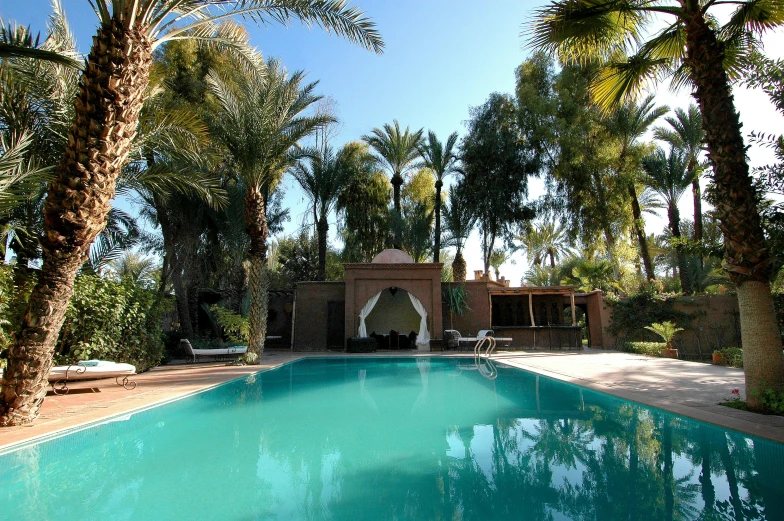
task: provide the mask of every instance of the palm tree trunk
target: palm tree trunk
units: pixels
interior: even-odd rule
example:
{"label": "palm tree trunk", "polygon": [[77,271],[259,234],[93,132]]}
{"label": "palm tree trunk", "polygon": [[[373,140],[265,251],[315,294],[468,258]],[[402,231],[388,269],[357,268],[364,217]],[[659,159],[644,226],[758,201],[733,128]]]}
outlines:
{"label": "palm tree trunk", "polygon": [[[401,186],[403,183],[403,177],[397,172],[392,176],[391,183],[393,186],[393,196],[394,210],[397,216],[401,217],[401,207],[400,198]],[[396,227],[393,239],[393,247],[397,249],[402,249],[402,242],[401,231]]]}
{"label": "palm tree trunk", "polygon": [[456,282],[466,282],[466,263],[464,258],[462,254],[462,250],[458,249],[452,264],[453,276],[453,280]]}
{"label": "palm tree trunk", "polygon": [[176,264],[173,268],[172,279],[174,287],[176,306],[180,327],[180,331],[184,338],[193,339],[194,335],[190,313],[187,285],[183,282],[182,267]]}
{"label": "palm tree trunk", "polygon": [[763,408],[757,393],[768,387],[777,393],[784,392],[784,358],[781,351],[781,338],[774,312],[769,284],[772,259],[765,243],[757,203],[757,196],[750,177],[738,114],[735,108],[728,78],[723,66],[724,51],[715,33],[703,16],[695,15],[686,24],[687,64],[696,89],[694,94],[700,105],[709,159],[712,163],[715,188],[715,211],[720,221],[725,240],[726,260],[730,277],[737,287],[746,380],[747,406],[754,411]]}
{"label": "palm tree trunk", "polygon": [[436,192],[435,197],[435,222],[434,239],[433,262],[438,264],[440,261],[441,233],[441,189],[443,185],[442,181],[438,179],[435,184],[435,188]]}
{"label": "palm tree trunk", "polygon": [[633,224],[640,250],[640,255],[643,261],[646,277],[649,282],[655,280],[655,274],[652,261],[650,256],[647,239],[645,234],[639,201],[634,184],[630,182],[628,190],[632,202]]}
{"label": "palm tree trunk", "polygon": [[43,266],[10,354],[0,397],[0,425],[19,425],[33,421],[45,396],[55,343],[65,317],[66,308],[73,293],[73,284],[77,271],[86,258],[91,243],[104,227],[118,175],[127,158],[136,130],[139,112],[143,104],[152,58],[150,42],[136,32],[125,31],[119,21],[99,28],[86,63],[75,105],[75,116],[68,135],[68,145],[49,187],[44,208],[45,234],[41,241],[43,252]]}
{"label": "palm tree trunk", "polygon": [[269,271],[266,264],[267,258],[267,240],[268,232],[265,209],[266,203],[261,186],[249,186],[245,195],[245,219],[250,239],[249,260],[249,269],[248,273],[250,297],[249,324],[249,339],[248,352],[256,356],[246,359],[251,363],[257,363],[263,353],[267,324],[269,280]]}
{"label": "palm tree trunk", "polygon": [[615,238],[609,226],[605,226],[603,231],[607,245],[607,254],[613,268],[613,273],[616,280],[620,279],[620,273],[618,264],[616,260],[615,251],[615,247],[616,243]]}
{"label": "palm tree trunk", "polygon": [[692,183],[694,214],[694,240],[698,242],[702,240],[703,236],[703,221],[701,203],[701,190],[698,177],[695,177]]}
{"label": "palm tree trunk", "polygon": [[[675,245],[677,259],[679,278],[681,285],[682,292],[685,294],[691,294],[692,290],[686,269],[686,256],[681,243]],[[669,202],[668,207],[669,225],[674,239],[680,239],[681,235],[679,223],[680,221],[679,211],[675,202]]]}
{"label": "palm tree trunk", "polygon": [[318,244],[318,267],[317,278],[320,282],[326,280],[326,262],[327,248],[328,226],[327,215],[322,215],[317,222]]}

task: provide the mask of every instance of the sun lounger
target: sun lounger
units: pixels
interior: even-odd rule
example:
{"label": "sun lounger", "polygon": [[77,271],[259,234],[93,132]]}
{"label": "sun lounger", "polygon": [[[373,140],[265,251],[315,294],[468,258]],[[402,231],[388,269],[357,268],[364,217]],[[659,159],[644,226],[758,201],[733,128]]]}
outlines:
{"label": "sun lounger", "polygon": [[180,343],[187,355],[186,362],[191,363],[195,363],[198,357],[211,357],[214,359],[222,359],[237,358],[246,354],[247,350],[247,346],[234,346],[226,348],[208,349],[197,349],[193,348],[188,339],[181,339]]}
{"label": "sun lounger", "polygon": [[500,337],[494,337],[494,330],[480,330],[475,337],[464,337],[456,330],[445,330],[445,335],[446,337],[448,332],[452,343],[456,341],[456,345],[458,350],[465,346],[473,347],[481,339],[487,336],[491,336],[495,338],[496,343],[508,346],[513,340],[512,338]]}
{"label": "sun lounger", "polygon": [[[68,393],[68,382],[80,380],[93,380],[109,378],[115,378],[116,383],[129,390],[136,387],[136,383],[127,377],[137,374],[136,367],[130,364],[99,360],[86,360],[70,365],[55,366],[51,368],[48,379],[52,386],[54,393],[60,395]],[[4,373],[0,370],[0,382]]]}

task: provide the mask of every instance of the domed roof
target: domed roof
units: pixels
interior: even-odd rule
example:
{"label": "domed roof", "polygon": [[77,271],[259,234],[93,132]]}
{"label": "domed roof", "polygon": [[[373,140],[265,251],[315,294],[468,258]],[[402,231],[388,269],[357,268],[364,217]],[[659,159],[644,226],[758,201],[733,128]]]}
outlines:
{"label": "domed roof", "polygon": [[371,263],[378,264],[413,264],[414,262],[411,256],[402,250],[396,249],[385,249],[374,257]]}

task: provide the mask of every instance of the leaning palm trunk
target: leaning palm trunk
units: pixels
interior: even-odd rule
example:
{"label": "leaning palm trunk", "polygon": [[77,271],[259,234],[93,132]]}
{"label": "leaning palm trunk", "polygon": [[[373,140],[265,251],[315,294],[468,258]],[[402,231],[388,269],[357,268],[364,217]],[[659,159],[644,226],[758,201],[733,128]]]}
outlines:
{"label": "leaning palm trunk", "polygon": [[268,233],[265,208],[266,204],[262,187],[256,185],[248,187],[245,197],[245,214],[246,224],[250,238],[249,265],[248,276],[250,299],[249,322],[249,337],[248,352],[251,355],[245,358],[250,363],[257,363],[263,352],[267,326],[269,279],[267,264],[267,246],[266,242]]}
{"label": "leaning palm trunk", "polygon": [[751,183],[739,121],[723,63],[724,53],[715,33],[704,18],[699,15],[693,17],[686,26],[687,44],[687,62],[702,114],[709,159],[713,166],[715,189],[716,211],[725,240],[726,259],[731,279],[737,286],[748,405],[751,410],[760,410],[762,406],[759,393],[768,387],[777,393],[784,392],[784,357],[782,357],[780,333],[776,322],[770,287],[770,268],[772,260],[765,243],[755,193]]}
{"label": "leaning palm trunk", "polygon": [[460,249],[458,249],[452,264],[453,278],[454,282],[466,282],[466,263],[464,258]]}
{"label": "leaning palm trunk", "polygon": [[629,186],[629,193],[632,202],[633,224],[634,229],[640,249],[640,255],[643,261],[647,280],[651,281],[655,280],[655,273],[650,255],[646,236],[644,230],[641,209],[633,182]]}
{"label": "leaning palm trunk", "polygon": [[43,266],[10,354],[0,398],[0,425],[18,425],[31,422],[36,416],[45,395],[55,342],[61,328],[77,271],[86,258],[91,243],[104,227],[118,175],[127,158],[136,129],[152,59],[151,43],[138,31],[125,31],[120,23],[113,20],[99,29],[88,57],[75,104],[75,117],[68,135],[68,144],[49,188],[44,210],[45,234],[41,241],[43,252]]}

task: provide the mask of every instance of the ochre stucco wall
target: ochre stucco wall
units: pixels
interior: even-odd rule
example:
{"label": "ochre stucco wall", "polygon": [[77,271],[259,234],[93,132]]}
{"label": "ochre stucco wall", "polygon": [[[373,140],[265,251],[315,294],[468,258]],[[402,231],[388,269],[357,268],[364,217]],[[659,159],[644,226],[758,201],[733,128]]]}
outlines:
{"label": "ochre stucco wall", "polygon": [[339,302],[345,300],[345,282],[302,282],[297,284],[295,296],[293,349],[297,351],[315,351],[327,349],[328,309],[328,302],[333,301]]}

